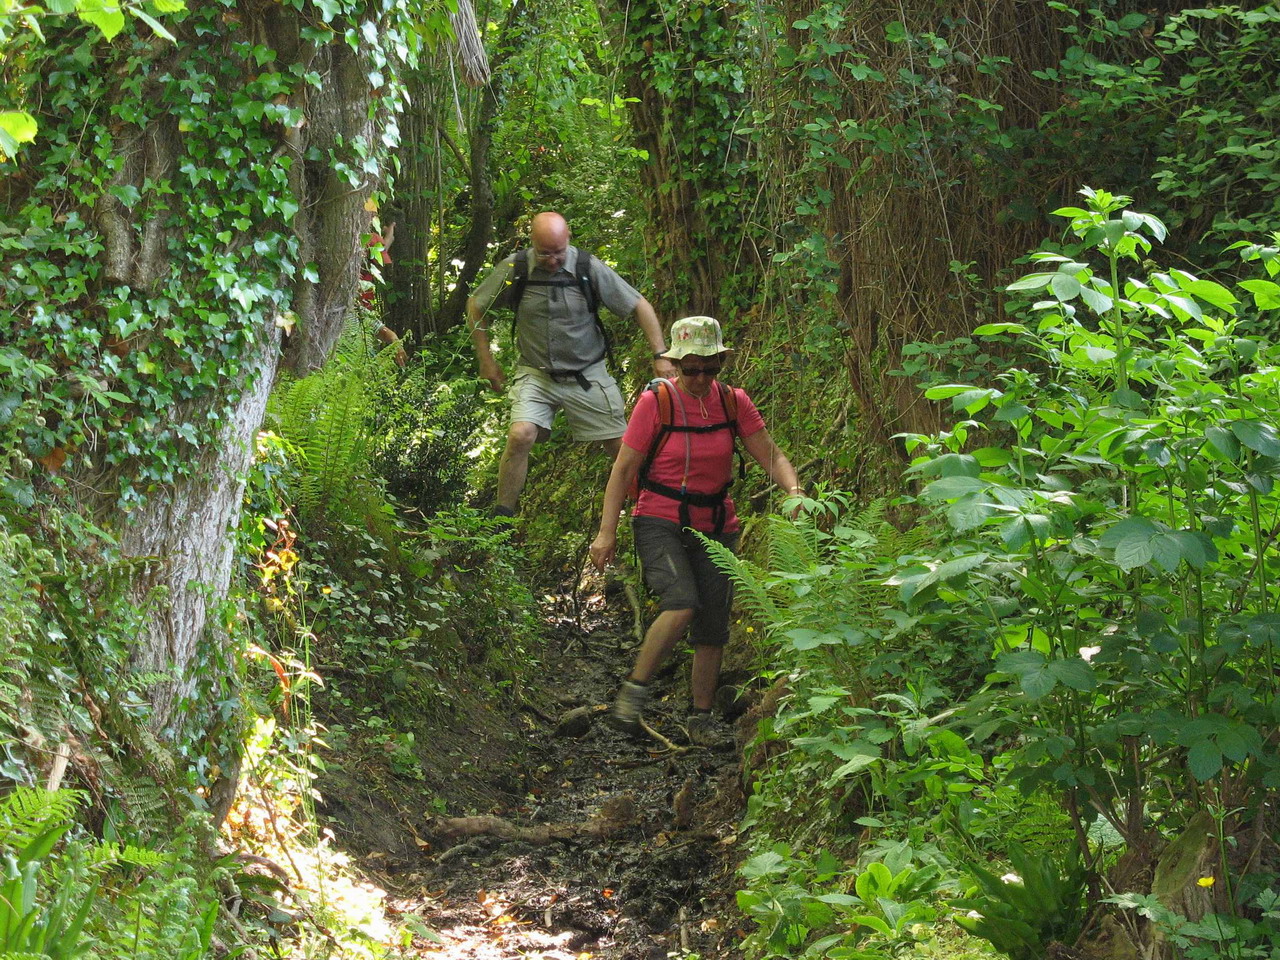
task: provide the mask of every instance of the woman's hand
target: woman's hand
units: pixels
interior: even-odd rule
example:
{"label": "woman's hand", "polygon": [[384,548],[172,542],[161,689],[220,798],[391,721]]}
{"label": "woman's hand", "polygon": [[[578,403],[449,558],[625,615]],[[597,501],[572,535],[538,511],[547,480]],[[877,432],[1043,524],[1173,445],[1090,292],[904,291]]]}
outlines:
{"label": "woman's hand", "polygon": [[600,530],[589,549],[590,557],[597,570],[603,572],[608,564],[613,563],[616,553],[617,539],[616,532],[612,533]]}

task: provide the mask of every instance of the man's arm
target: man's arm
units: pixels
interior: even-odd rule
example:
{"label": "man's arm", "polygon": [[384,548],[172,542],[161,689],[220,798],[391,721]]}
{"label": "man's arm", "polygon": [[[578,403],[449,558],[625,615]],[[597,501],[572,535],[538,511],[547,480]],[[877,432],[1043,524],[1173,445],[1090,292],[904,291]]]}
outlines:
{"label": "man's arm", "polygon": [[[645,335],[653,354],[665,352],[665,344],[660,322],[653,307],[645,298],[641,296],[634,308],[634,316]],[[654,356],[654,371],[659,377],[674,378],[678,373],[675,365],[670,359]]]}
{"label": "man's arm", "polygon": [[505,384],[505,376],[492,355],[488,330],[481,310],[473,297],[468,297],[466,308],[470,335],[477,358],[480,378],[488,381],[492,390],[501,393]]}

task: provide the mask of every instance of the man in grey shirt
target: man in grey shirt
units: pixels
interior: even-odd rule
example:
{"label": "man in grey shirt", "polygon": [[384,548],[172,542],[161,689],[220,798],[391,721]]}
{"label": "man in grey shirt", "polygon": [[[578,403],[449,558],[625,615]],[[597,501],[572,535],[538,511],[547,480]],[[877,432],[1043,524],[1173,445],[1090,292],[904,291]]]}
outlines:
{"label": "man in grey shirt", "polygon": [[[506,380],[490,349],[491,309],[509,305],[516,313],[517,364],[511,388],[512,410],[506,446],[500,462],[495,514],[513,516],[527,476],[529,452],[535,442],[548,436],[557,410],[564,409],[575,440],[601,442],[611,456],[616,456],[626,424],[623,398],[605,363],[608,350],[604,334],[592,312],[589,296],[621,317],[634,316],[652,349],[655,374],[666,377],[677,376],[673,363],[660,355],[666,352],[661,327],[652,305],[607,265],[595,258],[581,265],[578,259],[590,256],[569,244],[569,227],[560,213],[542,212],[531,221],[531,247],[506,258],[487,275],[467,301],[467,315],[481,375],[495,392],[502,392]],[[509,304],[517,257],[525,257],[524,283],[515,285],[521,294],[518,303]],[[589,277],[590,291],[579,281],[583,273]]]}

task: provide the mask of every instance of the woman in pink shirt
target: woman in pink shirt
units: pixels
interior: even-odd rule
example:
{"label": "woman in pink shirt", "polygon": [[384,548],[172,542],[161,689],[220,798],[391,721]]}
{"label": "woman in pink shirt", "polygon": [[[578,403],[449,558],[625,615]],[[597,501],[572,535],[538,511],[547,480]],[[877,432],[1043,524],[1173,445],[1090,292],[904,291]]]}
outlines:
{"label": "woman in pink shirt", "polygon": [[733,590],[731,580],[713,564],[694,529],[735,550],[740,526],[728,489],[731,479],[734,438],[740,438],[746,450],[791,497],[801,495],[795,469],[770,436],[760,414],[745,392],[716,381],[728,353],[717,320],[699,315],[678,320],[671,330],[671,348],[661,355],[677,363],[679,376],[669,383],[670,410],[665,416],[658,388],[644,391],[633,412],[605,491],[601,525],[590,551],[592,562],[601,570],[615,558],[618,520],[629,491],[640,488],[633,516],[633,533],[648,588],[660,598],[658,616],[648,628],[630,678],[622,684],[609,717],[614,726],[633,734],[641,730],[641,714],[648,697],[648,682],[688,628],[695,649],[692,671],[692,711],[686,728],[691,743],[716,746],[725,739],[710,715],[728,627]]}

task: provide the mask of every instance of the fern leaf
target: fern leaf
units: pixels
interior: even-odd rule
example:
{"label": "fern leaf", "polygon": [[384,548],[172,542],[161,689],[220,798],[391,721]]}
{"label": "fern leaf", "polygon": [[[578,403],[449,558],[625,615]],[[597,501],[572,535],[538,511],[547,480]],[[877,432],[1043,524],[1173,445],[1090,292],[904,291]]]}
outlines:
{"label": "fern leaf", "polygon": [[50,791],[26,786],[18,786],[0,802],[0,848],[18,849],[26,846],[52,827],[70,824],[85,795],[81,791],[69,790]]}

